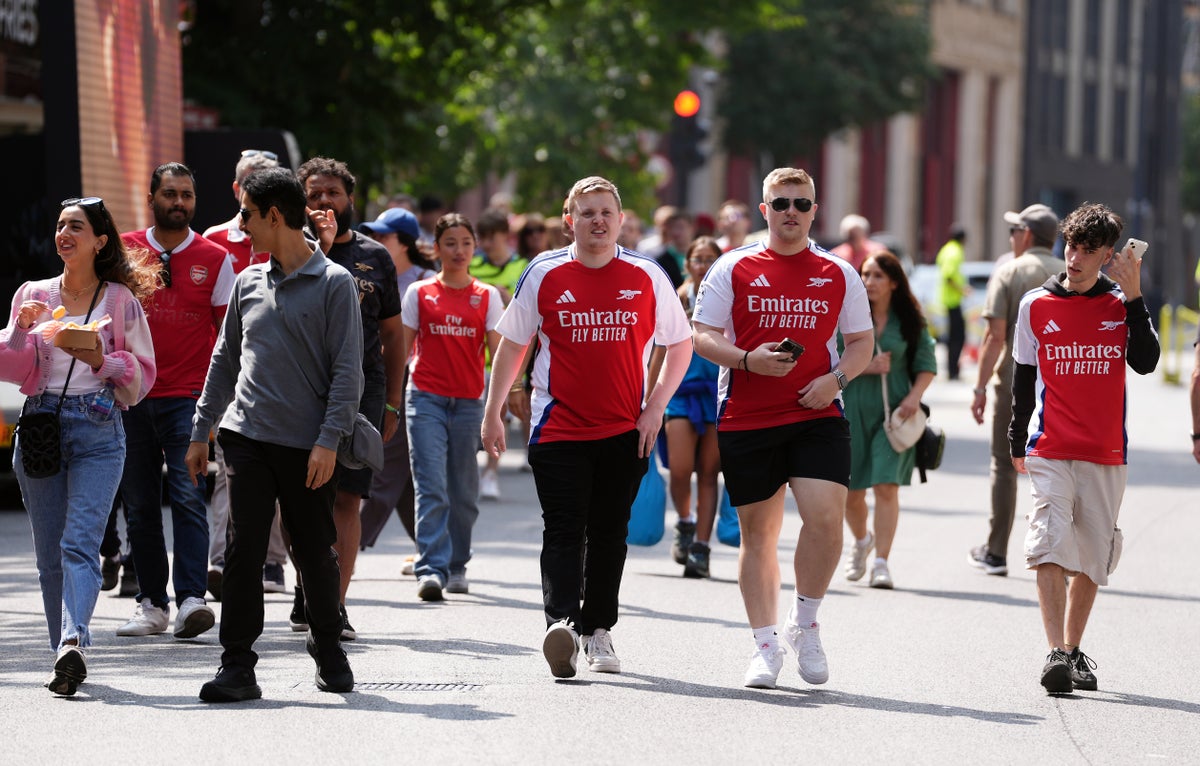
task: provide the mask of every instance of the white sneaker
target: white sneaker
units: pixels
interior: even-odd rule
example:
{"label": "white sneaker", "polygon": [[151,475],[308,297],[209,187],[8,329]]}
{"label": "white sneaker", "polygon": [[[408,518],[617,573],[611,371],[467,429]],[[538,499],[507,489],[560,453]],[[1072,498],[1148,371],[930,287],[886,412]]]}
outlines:
{"label": "white sneaker", "polygon": [[410,576],[414,574],[415,555],[409,555],[405,557],[402,565],[401,574],[403,575]]}
{"label": "white sneaker", "polygon": [[543,642],[543,654],[549,665],[553,676],[557,678],[571,678],[576,675],[579,638],[572,626],[564,620],[549,626],[545,634]]}
{"label": "white sneaker", "polygon": [[495,470],[485,469],[481,475],[479,485],[480,497],[484,499],[497,500],[500,498],[500,493],[497,473]]}
{"label": "white sneaker", "polygon": [[584,654],[589,666],[591,672],[619,673],[621,669],[620,661],[614,650],[610,632],[604,629],[597,628],[592,635],[583,637]]}
{"label": "white sneaker", "polygon": [[875,536],[869,530],[865,541],[861,544],[856,540],[852,542],[851,549],[848,553],[844,571],[847,581],[859,581],[866,572],[867,559],[875,543]]}
{"label": "white sneaker", "polygon": [[116,636],[145,636],[159,634],[166,631],[169,623],[169,606],[163,609],[154,606],[149,598],[145,598],[137,605],[133,618],[116,630]]}
{"label": "white sneaker", "polygon": [[783,664],[784,649],[776,645],[774,649],[765,644],[755,650],[745,675],[744,686],[751,688],[774,689]]}
{"label": "white sneaker", "polygon": [[192,638],[211,629],[215,623],[215,613],[202,598],[188,596],[180,606],[175,622],[174,637],[179,638]]}
{"label": "white sneaker", "polygon": [[465,594],[469,592],[469,582],[464,570],[463,572],[450,572],[445,589],[446,592],[456,594]]}
{"label": "white sneaker", "polygon": [[795,623],[793,609],[784,628],[784,638],[797,656],[799,672],[802,679],[811,684],[825,684],[829,677],[827,661],[819,636],[819,625],[814,623],[809,627],[803,628]]}
{"label": "white sneaker", "polygon": [[872,566],[869,583],[870,588],[883,589],[894,589],[894,584],[886,561],[882,563],[876,563]]}

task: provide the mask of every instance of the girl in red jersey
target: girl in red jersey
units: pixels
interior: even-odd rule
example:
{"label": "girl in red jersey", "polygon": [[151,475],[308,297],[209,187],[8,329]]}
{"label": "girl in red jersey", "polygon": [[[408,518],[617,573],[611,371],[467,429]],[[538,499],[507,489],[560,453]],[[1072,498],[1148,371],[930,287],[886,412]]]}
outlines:
{"label": "girl in red jersey", "polygon": [[469,219],[453,212],[439,218],[435,230],[435,252],[443,267],[440,275],[411,284],[402,301],[403,340],[406,358],[412,352],[411,371],[406,403],[406,421],[417,504],[416,522],[418,597],[429,602],[443,599],[443,589],[452,593],[467,593],[466,565],[471,555],[471,533],[478,514],[478,470],[475,457],[483,414],[484,370],[484,345],[494,356],[500,335],[494,330],[504,308],[498,290],[470,276],[468,269],[475,247],[475,235]]}

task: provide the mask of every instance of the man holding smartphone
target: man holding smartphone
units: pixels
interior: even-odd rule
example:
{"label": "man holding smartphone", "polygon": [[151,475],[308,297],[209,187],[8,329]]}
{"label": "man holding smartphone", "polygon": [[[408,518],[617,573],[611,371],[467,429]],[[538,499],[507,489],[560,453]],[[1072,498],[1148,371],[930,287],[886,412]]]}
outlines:
{"label": "man holding smartphone", "polygon": [[[1043,625],[1050,650],[1041,675],[1041,685],[1051,694],[1097,689],[1096,664],[1082,652],[1080,644],[1100,585],[1106,585],[1121,556],[1122,536],[1116,524],[1127,477],[1126,363],[1140,375],[1155,369],[1161,351],[1140,287],[1140,262],[1131,250],[1113,250],[1123,226],[1121,218],[1102,204],[1085,204],[1070,214],[1060,227],[1066,246],[1066,269],[1022,297],[1014,336],[1013,411],[1009,434],[1011,460],[1017,472],[1028,475],[1034,501],[1025,542],[1026,568],[1035,570]],[[1027,432],[1036,405],[1034,433]],[[1107,264],[1109,277],[1100,273]]]}
{"label": "man holding smartphone", "polygon": [[[840,403],[840,391],[867,366],[873,351],[872,321],[863,281],[849,264],[808,239],[817,209],[814,180],[803,170],[780,167],[766,176],[760,208],[768,223],[768,240],[729,252],[714,264],[699,290],[692,324],[695,351],[721,367],[718,436],[723,471],[732,504],[738,507],[742,536],[739,583],[757,648],[743,683],[754,688],[773,688],[784,659],[776,629],[780,575],[777,548],[787,488],[792,490],[803,522],[794,557],[795,591],[783,636],[797,655],[800,676],[809,683],[826,683],[829,674],[815,616],[839,561],[851,462],[849,428]],[[781,346],[786,337],[810,350],[798,357]],[[838,358],[836,335],[844,335],[846,351]]]}

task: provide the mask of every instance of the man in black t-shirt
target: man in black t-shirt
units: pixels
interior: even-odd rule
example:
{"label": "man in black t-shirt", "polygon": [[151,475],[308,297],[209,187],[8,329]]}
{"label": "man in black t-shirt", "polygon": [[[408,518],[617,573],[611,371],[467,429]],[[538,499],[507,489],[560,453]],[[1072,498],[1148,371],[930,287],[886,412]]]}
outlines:
{"label": "man in black t-shirt", "polygon": [[[296,175],[304,186],[309,208],[333,211],[337,224],[337,233],[328,254],[329,258],[349,271],[357,283],[363,326],[363,366],[365,385],[359,410],[378,427],[387,441],[396,430],[402,398],[404,366],[400,299],[396,270],[387,249],[353,229],[355,178],[344,162],[318,156],[302,164]],[[361,537],[360,507],[362,498],[369,496],[372,478],[370,469],[349,470],[341,468],[334,511],[338,535],[335,547],[339,557],[342,575],[340,592],[343,618],[342,640],[353,640],[357,636],[346,615],[345,600]],[[303,591],[298,585],[291,622],[293,630],[304,630]]]}

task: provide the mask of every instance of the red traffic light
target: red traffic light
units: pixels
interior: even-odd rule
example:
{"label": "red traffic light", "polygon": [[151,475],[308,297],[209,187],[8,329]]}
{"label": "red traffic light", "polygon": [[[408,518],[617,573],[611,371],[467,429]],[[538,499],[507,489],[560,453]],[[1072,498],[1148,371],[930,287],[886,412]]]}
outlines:
{"label": "red traffic light", "polygon": [[689,118],[695,116],[698,112],[700,108],[700,97],[694,92],[690,90],[683,90],[678,93],[674,100],[674,110],[677,115],[684,118]]}

